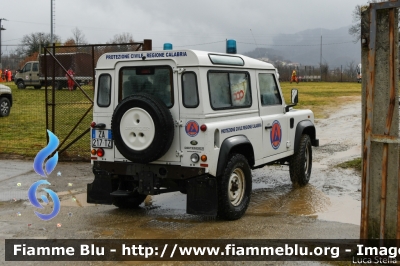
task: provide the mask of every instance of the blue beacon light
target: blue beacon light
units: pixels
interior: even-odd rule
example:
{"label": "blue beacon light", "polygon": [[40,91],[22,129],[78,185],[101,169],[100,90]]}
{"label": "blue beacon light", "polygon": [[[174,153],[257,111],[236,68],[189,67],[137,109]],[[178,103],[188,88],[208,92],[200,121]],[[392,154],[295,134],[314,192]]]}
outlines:
{"label": "blue beacon light", "polygon": [[163,48],[163,50],[173,50],[173,45],[170,43],[164,43]]}
{"label": "blue beacon light", "polygon": [[236,42],[235,40],[227,40],[226,43],[226,53],[231,54],[235,54],[237,53]]}

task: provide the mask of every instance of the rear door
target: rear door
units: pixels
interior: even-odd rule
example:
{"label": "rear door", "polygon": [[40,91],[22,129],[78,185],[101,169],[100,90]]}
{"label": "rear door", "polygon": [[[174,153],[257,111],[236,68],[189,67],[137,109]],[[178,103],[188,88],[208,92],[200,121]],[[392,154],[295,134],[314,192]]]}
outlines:
{"label": "rear door", "polygon": [[[132,63],[122,62],[117,64],[116,68],[116,72],[119,76],[118,88],[119,87],[118,99],[116,99],[114,109],[120,101],[134,93],[147,93],[159,98],[168,108],[172,115],[174,122],[174,137],[171,145],[166,154],[156,161],[161,162],[179,163],[181,159],[179,152],[181,150],[180,146],[179,137],[180,134],[178,126],[178,121],[180,121],[178,79],[178,73],[173,69],[176,69],[176,63],[172,60],[164,60],[160,61],[143,61]],[[116,148],[115,151],[115,158],[123,158],[123,157]]]}

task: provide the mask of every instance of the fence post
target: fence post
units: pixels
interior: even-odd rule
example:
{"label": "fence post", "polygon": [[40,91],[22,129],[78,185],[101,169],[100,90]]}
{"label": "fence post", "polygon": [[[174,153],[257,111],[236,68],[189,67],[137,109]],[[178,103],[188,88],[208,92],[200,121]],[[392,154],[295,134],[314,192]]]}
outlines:
{"label": "fence post", "polygon": [[144,39],[143,46],[142,50],[145,51],[151,51],[152,49],[152,40],[150,39]]}
{"label": "fence post", "polygon": [[399,167],[398,128],[399,124],[398,109],[398,54],[398,34],[397,29],[398,13],[397,9],[400,5],[400,1],[389,1],[391,2],[373,3],[368,7],[363,7],[361,25],[362,62],[363,68],[362,91],[362,133],[363,145],[362,156],[363,160],[362,171],[362,195],[360,239],[391,239],[400,238],[398,233],[400,225],[398,220],[399,214]]}

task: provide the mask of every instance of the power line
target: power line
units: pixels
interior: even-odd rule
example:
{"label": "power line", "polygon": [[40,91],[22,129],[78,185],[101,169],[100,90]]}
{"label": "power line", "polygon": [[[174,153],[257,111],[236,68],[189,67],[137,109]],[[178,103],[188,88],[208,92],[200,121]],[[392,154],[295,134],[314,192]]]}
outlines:
{"label": "power line", "polygon": [[[292,44],[294,45],[286,44],[261,44],[259,45],[274,46],[290,46],[288,47],[297,46],[320,46],[321,44]],[[324,46],[327,45],[336,45],[350,43],[354,43],[351,41],[347,42],[334,43],[322,44]],[[239,42],[237,43],[245,44],[249,44],[254,45],[254,43]]]}

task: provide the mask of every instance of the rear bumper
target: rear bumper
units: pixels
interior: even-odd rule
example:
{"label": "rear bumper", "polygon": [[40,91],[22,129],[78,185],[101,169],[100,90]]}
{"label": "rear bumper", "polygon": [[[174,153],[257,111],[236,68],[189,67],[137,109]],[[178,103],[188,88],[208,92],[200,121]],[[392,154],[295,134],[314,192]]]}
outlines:
{"label": "rear bumper", "polygon": [[[177,169],[168,167],[161,171],[162,175],[154,170],[160,171],[158,166],[145,165],[140,168],[135,164],[124,163],[118,164],[114,163],[94,162],[93,171],[95,178],[91,184],[87,184],[87,202],[98,204],[112,204],[113,198],[116,194],[121,197],[129,197],[133,192],[145,195],[154,195],[181,190],[186,190],[187,194],[187,203],[186,210],[188,214],[203,215],[216,215],[218,206],[217,187],[217,179],[204,173],[199,172],[197,167],[197,175],[189,177],[189,175],[194,174],[191,170],[185,169],[181,169],[181,176],[174,176],[179,178],[171,179],[164,177],[170,175],[172,171]],[[98,166],[107,167],[105,169]],[[121,194],[116,192],[126,192]]]}

